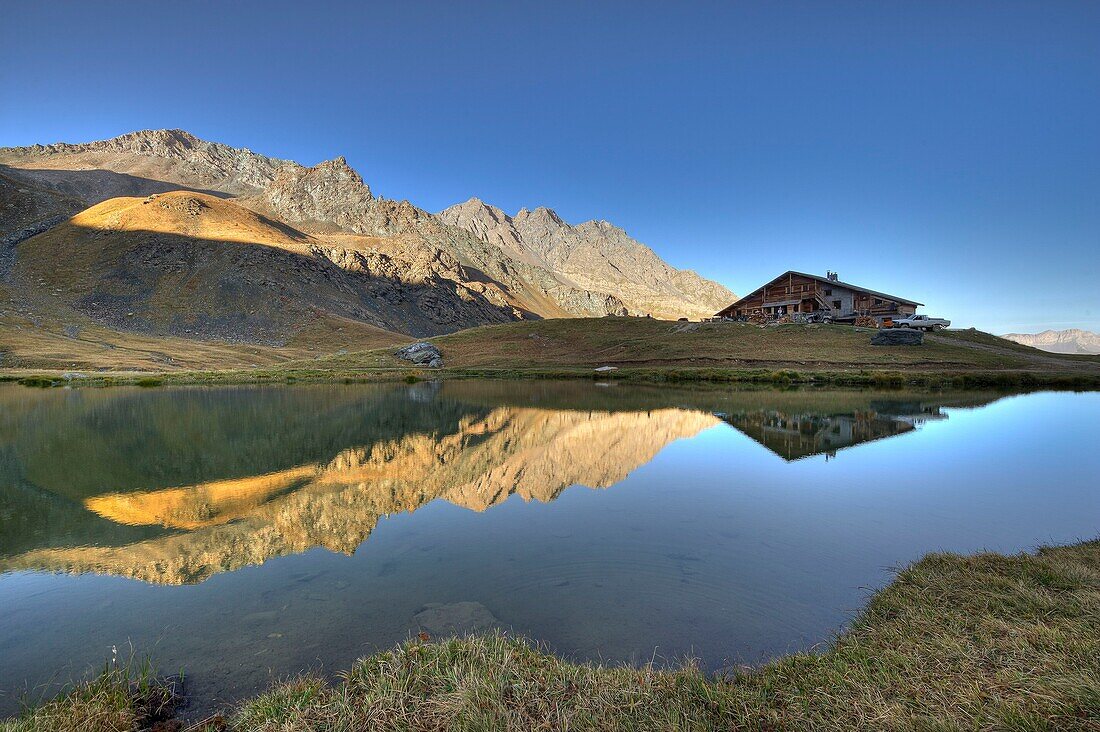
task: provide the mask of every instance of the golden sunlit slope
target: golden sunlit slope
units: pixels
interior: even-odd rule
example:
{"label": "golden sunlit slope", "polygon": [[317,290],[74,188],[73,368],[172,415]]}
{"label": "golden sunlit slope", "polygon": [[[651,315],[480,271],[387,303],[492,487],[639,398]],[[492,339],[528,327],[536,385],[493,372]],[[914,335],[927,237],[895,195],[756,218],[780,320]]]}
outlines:
{"label": "golden sunlit slope", "polygon": [[409,326],[409,320],[373,296],[370,275],[346,271],[313,251],[316,239],[230,202],[197,192],[176,192],[141,198],[117,198],[95,205],[54,228],[17,244],[10,288],[54,300],[54,306],[68,307],[109,328],[147,336],[165,336],[284,347],[311,330],[343,334],[353,341],[385,346],[407,339],[389,331]]}
{"label": "golden sunlit slope", "polygon": [[68,223],[72,226],[105,231],[151,231],[172,233],[202,239],[274,246],[301,253],[307,252],[310,239],[308,235],[223,199],[206,194],[186,191],[176,191],[142,198],[121,197],[102,202],[73,216]]}

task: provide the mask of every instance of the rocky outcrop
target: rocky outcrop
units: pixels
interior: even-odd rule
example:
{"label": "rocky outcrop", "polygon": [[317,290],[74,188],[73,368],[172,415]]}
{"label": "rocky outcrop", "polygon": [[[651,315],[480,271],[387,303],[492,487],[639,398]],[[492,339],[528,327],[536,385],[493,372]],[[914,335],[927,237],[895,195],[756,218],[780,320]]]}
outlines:
{"label": "rocky outcrop", "polygon": [[884,346],[914,346],[922,344],[924,335],[921,331],[907,328],[890,328],[888,329],[880,329],[873,334],[871,340],[871,345]]}
{"label": "rocky outcrop", "polygon": [[368,218],[374,199],[368,187],[342,156],[309,168],[291,164],[282,166],[255,200],[286,223],[329,225],[353,232]]}
{"label": "rocky outcrop", "polygon": [[436,346],[428,342],[418,342],[402,348],[395,352],[395,357],[419,366],[426,366],[430,368],[439,368],[443,366],[442,354]]}
{"label": "rocky outcrop", "polygon": [[500,623],[488,608],[481,603],[472,601],[463,601],[449,604],[431,603],[427,604],[413,618],[414,626],[419,630],[425,631],[434,636],[446,636],[482,633],[500,627]]}

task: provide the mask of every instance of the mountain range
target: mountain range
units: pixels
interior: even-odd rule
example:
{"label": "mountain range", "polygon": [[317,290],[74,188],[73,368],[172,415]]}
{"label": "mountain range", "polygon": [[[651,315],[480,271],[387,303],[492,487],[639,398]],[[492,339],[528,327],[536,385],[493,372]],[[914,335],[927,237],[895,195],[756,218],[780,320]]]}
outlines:
{"label": "mountain range", "polygon": [[1003,338],[1025,345],[1049,352],[1073,354],[1100,354],[1100,334],[1079,329],[1058,330],[1048,330],[1035,334],[1012,333],[1003,335]]}
{"label": "mountain range", "polygon": [[689,270],[677,270],[619,228],[603,220],[570,225],[549,208],[523,209],[513,216],[474,198],[433,215],[407,202],[378,197],[342,156],[311,167],[200,139],[182,130],[145,130],[102,141],[0,148],[0,324],[28,332],[45,323],[68,323],[71,329],[94,326],[156,338],[173,338],[280,347],[309,341],[348,345],[376,344],[522,319],[639,315],[670,319],[708,316],[737,298],[728,289]]}

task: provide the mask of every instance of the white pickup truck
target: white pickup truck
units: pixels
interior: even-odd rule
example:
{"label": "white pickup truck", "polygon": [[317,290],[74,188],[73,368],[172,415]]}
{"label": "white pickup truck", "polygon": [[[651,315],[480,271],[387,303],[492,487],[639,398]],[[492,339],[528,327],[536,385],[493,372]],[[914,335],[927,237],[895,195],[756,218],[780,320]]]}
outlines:
{"label": "white pickup truck", "polygon": [[950,326],[951,321],[946,319],[936,318],[921,314],[892,320],[892,328],[909,328],[927,331],[940,330]]}

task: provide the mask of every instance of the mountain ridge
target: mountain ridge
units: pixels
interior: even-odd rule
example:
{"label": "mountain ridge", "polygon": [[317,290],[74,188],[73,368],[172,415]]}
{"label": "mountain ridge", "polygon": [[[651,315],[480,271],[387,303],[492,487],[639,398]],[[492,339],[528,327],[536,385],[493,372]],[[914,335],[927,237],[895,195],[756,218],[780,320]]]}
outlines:
{"label": "mountain ridge", "polygon": [[[75,201],[89,208],[113,199],[162,195],[179,190],[222,198],[311,238],[307,256],[322,257],[342,270],[383,276],[387,291],[365,290],[355,294],[375,316],[388,307],[413,308],[423,301],[432,321],[372,316],[369,325],[390,327],[405,319],[402,333],[420,336],[515,319],[620,315],[651,315],[670,318],[708,316],[736,297],[730,291],[690,270],[678,270],[614,225],[599,219],[571,226],[550,208],[524,209],[514,217],[477,199],[468,200],[477,216],[455,216],[456,206],[434,215],[407,201],[377,196],[342,155],[310,166],[203,139],[179,129],[137,131],[100,141],[0,148],[1,171],[12,185],[0,192],[34,190],[36,198],[26,203],[26,212],[1,223],[0,240],[22,227],[72,216]],[[223,339],[226,333],[187,328],[193,337]],[[162,222],[167,229],[155,233],[185,236],[174,220]],[[135,323],[112,316],[111,327],[129,328]],[[281,340],[276,332],[259,339],[264,343]],[[37,248],[25,242],[13,254]],[[99,246],[100,237],[86,238],[88,246]],[[24,281],[22,286],[41,287],[43,282]],[[278,286],[289,292],[296,288],[286,281]],[[177,267],[188,259],[177,250]],[[221,278],[220,292],[232,281]]]}
{"label": "mountain ridge", "polygon": [[465,229],[488,243],[493,243],[519,260],[538,263],[554,271],[565,285],[588,291],[614,293],[633,315],[651,315],[673,319],[684,316],[697,318],[708,317],[737,298],[727,288],[701,277],[692,270],[679,270],[664,262],[652,249],[630,237],[622,228],[603,220],[596,219],[570,225],[552,208],[540,206],[533,209],[521,208],[514,217],[499,208],[474,197],[444,210],[438,214],[445,221]]}
{"label": "mountain ridge", "polygon": [[1049,352],[1076,354],[1100,354],[1100,334],[1082,329],[1070,329],[1058,330],[1048,329],[1035,334],[1017,333],[1006,334],[1001,337],[1011,341]]}

